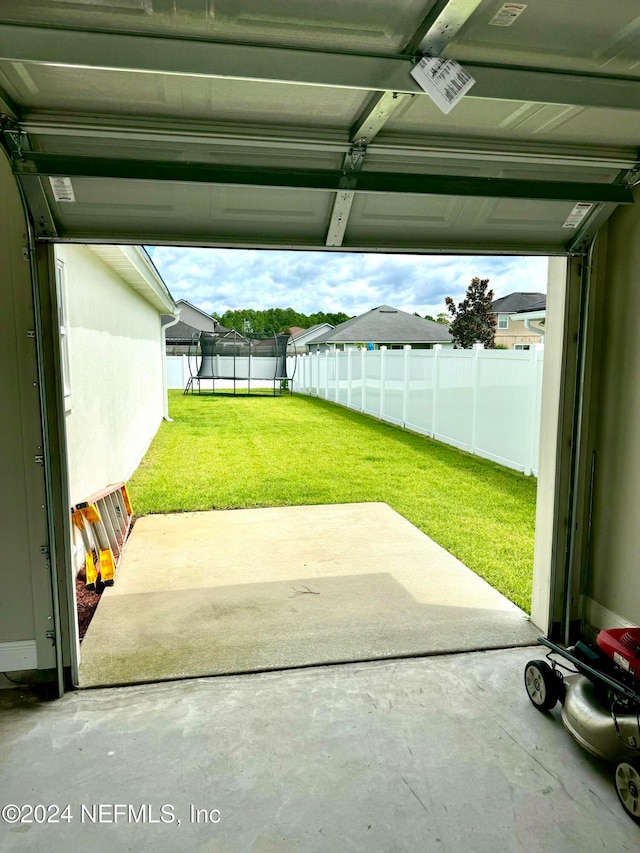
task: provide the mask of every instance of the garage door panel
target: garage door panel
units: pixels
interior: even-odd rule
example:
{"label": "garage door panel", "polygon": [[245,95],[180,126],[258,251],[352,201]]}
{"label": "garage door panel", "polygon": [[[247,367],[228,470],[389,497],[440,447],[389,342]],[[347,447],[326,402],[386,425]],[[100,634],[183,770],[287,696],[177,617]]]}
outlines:
{"label": "garage door panel", "polygon": [[401,199],[385,196],[371,196],[356,197],[343,246],[360,244],[365,240],[381,241],[389,245],[396,241],[420,243],[424,246],[479,244],[485,241],[488,247],[503,244],[530,249],[544,246],[562,250],[571,235],[562,226],[572,207],[572,203],[505,199],[468,199],[460,197],[429,196],[424,198],[408,197]]}
{"label": "garage door panel", "polygon": [[525,9],[510,26],[499,26],[491,23],[501,5],[491,0],[485,1],[448,46],[446,53],[460,61],[496,61],[594,74],[605,69],[606,73],[640,77],[640,67],[637,62],[637,48],[640,35],[640,10],[636,0],[619,0],[605,5],[595,2],[570,3],[553,0],[536,0],[527,4]]}
{"label": "garage door panel", "polygon": [[81,232],[86,235],[126,235],[132,240],[155,232],[160,237],[174,235],[184,237],[191,234],[216,240],[223,239],[241,244],[262,239],[292,242],[321,239],[330,210],[332,194],[323,192],[290,192],[283,190],[246,187],[234,187],[128,180],[104,180],[92,178],[73,178],[73,186],[76,203],[56,203],[47,187],[49,201],[62,236]]}
{"label": "garage door panel", "polygon": [[389,0],[360,0],[350,3],[339,0],[298,0],[294,3],[269,4],[259,0],[137,0],[111,0],[100,3],[84,0],[53,3],[49,0],[31,0],[27,3],[14,0],[0,0],[0,18],[17,23],[58,25],[147,34],[187,36],[259,43],[274,43],[323,48],[347,47],[397,53],[411,38],[433,0],[394,0],[393,15],[389,14]]}
{"label": "garage door panel", "polygon": [[341,128],[347,131],[367,102],[369,93],[348,89],[337,89],[274,83],[108,69],[78,69],[24,62],[2,61],[0,65],[0,84],[14,101],[28,113],[34,110],[60,111],[65,114],[89,112],[93,115],[106,114],[174,119],[182,117],[193,120],[208,120],[218,122],[239,120],[245,125],[265,123],[296,126],[307,123],[317,127]]}
{"label": "garage door panel", "polygon": [[386,126],[386,131],[397,134],[428,135],[435,133],[444,137],[449,135],[490,138],[502,141],[515,140],[583,145],[620,146],[637,145],[640,135],[640,116],[634,111],[591,108],[475,98],[464,99],[456,106],[455,121],[445,115],[427,98],[414,98],[408,108],[400,115],[392,117]]}

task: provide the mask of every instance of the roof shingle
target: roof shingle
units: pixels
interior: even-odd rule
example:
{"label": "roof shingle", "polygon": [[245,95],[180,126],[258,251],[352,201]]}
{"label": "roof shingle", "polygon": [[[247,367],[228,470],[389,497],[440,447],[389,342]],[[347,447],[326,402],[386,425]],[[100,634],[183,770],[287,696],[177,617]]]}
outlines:
{"label": "roof shingle", "polygon": [[[535,310],[542,310],[546,305],[546,294],[535,292],[515,292],[493,301],[491,307],[491,312],[496,313],[514,313],[526,310],[533,310],[533,306],[537,306]],[[542,306],[539,305],[542,301]]]}
{"label": "roof shingle", "polygon": [[382,305],[339,325],[315,339],[312,343],[362,343],[366,342],[410,344],[415,343],[450,343],[452,338],[447,325],[424,319],[387,305]]}

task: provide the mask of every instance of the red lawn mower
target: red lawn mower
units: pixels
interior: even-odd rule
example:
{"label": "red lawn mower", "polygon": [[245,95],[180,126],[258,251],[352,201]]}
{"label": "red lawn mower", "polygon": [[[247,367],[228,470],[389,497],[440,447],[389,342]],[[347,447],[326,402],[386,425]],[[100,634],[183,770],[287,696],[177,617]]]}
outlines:
{"label": "red lawn mower", "polygon": [[[533,705],[540,711],[549,711],[559,701],[562,706],[561,714],[564,725],[579,744],[593,755],[616,763],[614,781],[618,797],[625,811],[634,820],[640,824],[640,627],[599,631],[595,647],[581,642],[566,649],[541,636],[538,641],[549,649],[545,660],[531,660],[525,665],[524,678],[526,690]],[[570,662],[571,668],[557,659]]]}

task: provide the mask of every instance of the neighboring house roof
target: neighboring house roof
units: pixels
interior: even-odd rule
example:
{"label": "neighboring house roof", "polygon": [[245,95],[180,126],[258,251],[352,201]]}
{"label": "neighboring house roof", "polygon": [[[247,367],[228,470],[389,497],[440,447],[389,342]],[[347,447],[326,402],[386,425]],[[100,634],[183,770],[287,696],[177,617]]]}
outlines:
{"label": "neighboring house roof", "polygon": [[546,320],[546,304],[543,302],[535,305],[528,310],[523,310],[509,315],[512,320],[529,321],[541,322]]}
{"label": "neighboring house roof", "polygon": [[[202,330],[180,320],[177,323],[167,326],[165,336],[167,343],[179,343],[191,342],[194,336],[198,337],[202,332]],[[216,322],[215,329],[217,334],[226,334],[229,330]],[[174,318],[163,314],[163,321],[169,322]]]}
{"label": "neighboring house roof", "polygon": [[297,327],[293,326],[294,327],[290,327],[289,332],[290,336],[293,338],[301,334],[307,330],[301,327]]}
{"label": "neighboring house roof", "polygon": [[87,246],[94,254],[100,258],[112,269],[134,290],[141,295],[144,299],[161,313],[168,313],[173,315],[176,310],[176,304],[166,285],[146,251],[141,247],[130,245],[96,245]]}
{"label": "neighboring house roof", "polygon": [[452,338],[447,325],[424,319],[387,305],[382,305],[339,325],[315,339],[312,343],[351,343],[368,342],[409,344],[414,343],[450,343]]}
{"label": "neighboring house roof", "polygon": [[546,312],[546,297],[541,300],[529,306],[528,308],[520,309],[520,311],[514,313]]}
{"label": "neighboring house roof", "polygon": [[314,342],[322,335],[330,331],[334,328],[332,324],[325,322],[313,326],[306,330],[302,330],[295,335],[292,334],[292,343],[296,346],[304,346],[312,342]]}
{"label": "neighboring house roof", "polygon": [[175,324],[167,327],[165,335],[166,335],[166,343],[185,342],[190,342],[195,334],[196,338],[201,334],[200,330],[188,324],[181,321],[179,321]]}
{"label": "neighboring house roof", "polygon": [[546,294],[535,292],[515,292],[495,300],[491,303],[491,313],[515,313],[521,311],[530,310],[532,306],[537,305],[542,302],[546,307]]}

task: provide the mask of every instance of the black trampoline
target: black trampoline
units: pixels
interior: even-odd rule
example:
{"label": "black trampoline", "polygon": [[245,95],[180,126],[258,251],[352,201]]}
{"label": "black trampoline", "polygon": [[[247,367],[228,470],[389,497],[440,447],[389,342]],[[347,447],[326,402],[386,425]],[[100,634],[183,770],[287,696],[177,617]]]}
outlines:
{"label": "black trampoline", "polygon": [[291,376],[287,372],[287,352],[290,336],[286,334],[267,336],[245,335],[234,330],[219,334],[202,333],[194,338],[188,358],[190,376],[183,394],[194,393],[196,385],[201,394],[203,381],[212,381],[212,392],[216,393],[215,380],[233,380],[233,394],[237,394],[237,382],[246,383],[247,393],[251,394],[251,383],[261,383],[261,389],[266,381],[272,385],[274,396],[285,391],[293,392],[293,381],[295,370],[295,358]]}

